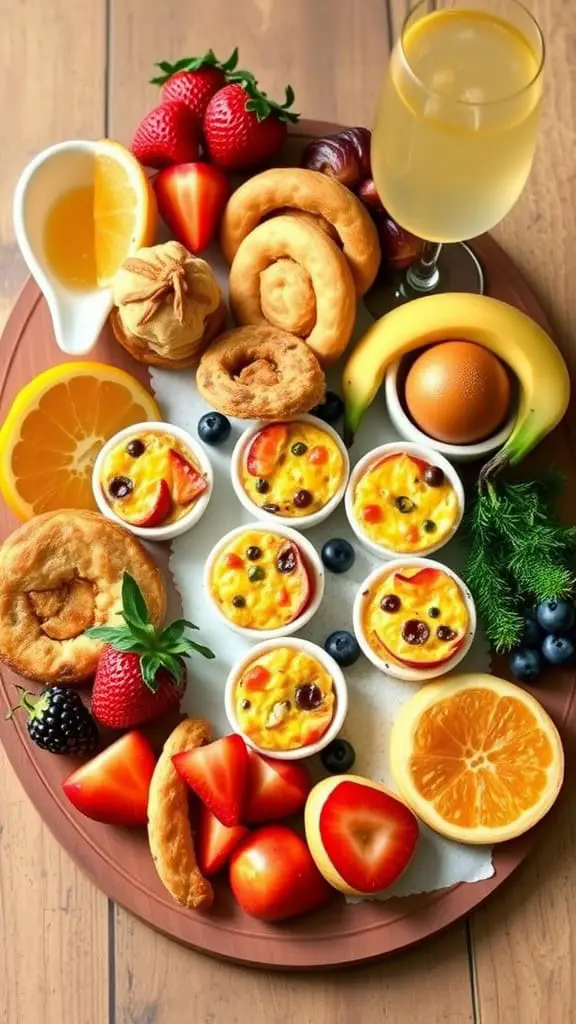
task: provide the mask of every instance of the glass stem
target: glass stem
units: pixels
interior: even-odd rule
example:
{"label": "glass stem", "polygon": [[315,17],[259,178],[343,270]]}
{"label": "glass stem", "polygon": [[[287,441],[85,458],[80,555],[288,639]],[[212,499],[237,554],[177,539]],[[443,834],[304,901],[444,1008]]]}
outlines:
{"label": "glass stem", "polygon": [[406,274],[406,288],[413,293],[426,294],[436,289],[440,279],[440,274],[437,264],[442,248],[442,243],[425,242],[420,256],[409,268]]}

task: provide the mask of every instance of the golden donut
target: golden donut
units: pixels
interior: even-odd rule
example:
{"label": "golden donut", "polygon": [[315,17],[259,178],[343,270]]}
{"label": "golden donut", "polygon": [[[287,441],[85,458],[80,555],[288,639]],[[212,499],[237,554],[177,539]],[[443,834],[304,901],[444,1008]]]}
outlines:
{"label": "golden donut", "polygon": [[306,412],[323,401],[325,394],[325,381],[324,374],[312,350],[299,338],[266,324],[258,324],[239,328],[226,332],[202,356],[197,372],[196,380],[199,391],[212,407],[229,416],[246,419],[272,420]]}
{"label": "golden donut", "polygon": [[150,556],[136,539],[122,527],[93,512],[74,510],[61,510],[40,515],[25,523],[9,536],[0,549],[0,659],[25,677],[49,684],[75,683],[93,676],[103,643],[83,635],[88,627],[118,624],[123,572],[127,571],[135,578],[144,596],[152,622],[158,627],[164,618],[166,603],[165,587],[161,574]]}
{"label": "golden donut", "polygon": [[148,834],[151,853],[160,879],[175,900],[190,909],[206,909],[212,904],[214,895],[212,886],[202,875],[197,865],[189,814],[189,790],[178,774],[172,763],[172,757],[176,754],[209,743],[212,738],[212,731],[208,722],[198,719],[185,719],[175,729],[167,739],[155,768],[151,782],[148,800]]}
{"label": "golden donut", "polygon": [[345,257],[338,247],[325,233],[301,219],[286,215],[275,217],[260,224],[243,239],[232,262],[229,279],[230,304],[234,318],[240,324],[267,323],[301,337],[313,351],[322,364],[330,363],[340,356],[348,344],[354,327],[356,311],[356,296],[353,278]]}
{"label": "golden donut", "polygon": [[321,217],[336,229],[351,270],[358,296],[364,295],[375,279],[380,264],[381,252],[376,228],[370,216],[356,196],[345,187],[322,173],[299,168],[276,168],[261,173],[249,179],[232,194],[225,211],[221,229],[221,246],[227,261],[231,263],[242,241],[266,215],[287,207]]}

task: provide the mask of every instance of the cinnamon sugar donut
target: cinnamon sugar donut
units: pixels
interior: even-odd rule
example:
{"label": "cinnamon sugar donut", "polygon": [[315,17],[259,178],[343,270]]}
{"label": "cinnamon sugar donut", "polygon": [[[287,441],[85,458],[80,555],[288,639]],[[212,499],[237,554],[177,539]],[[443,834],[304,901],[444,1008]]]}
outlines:
{"label": "cinnamon sugar donut", "polygon": [[166,603],[165,587],[160,571],[140,543],[126,530],[92,511],[62,510],[40,515],[25,523],[7,538],[0,549],[0,659],[25,677],[49,684],[75,683],[93,676],[103,643],[83,635],[90,626],[119,625],[122,577],[125,570],[135,578],[146,601],[151,621],[158,627],[164,618]]}
{"label": "cinnamon sugar donut", "polygon": [[210,406],[225,414],[236,418],[271,420],[306,412],[323,401],[325,394],[325,381],[324,374],[312,350],[299,338],[266,324],[258,324],[239,328],[226,332],[202,355],[195,379],[199,390]]}
{"label": "cinnamon sugar donut", "polygon": [[240,324],[256,324],[267,323],[301,337],[324,365],[336,360],[346,348],[354,327],[356,312],[356,296],[353,278],[345,257],[338,247],[325,233],[301,218],[285,215],[262,222],[243,239],[232,262],[229,279],[230,304],[235,321]]}
{"label": "cinnamon sugar donut", "polygon": [[344,186],[322,173],[300,168],[276,168],[261,173],[249,179],[232,194],[225,211],[221,229],[221,246],[227,261],[231,263],[242,241],[268,214],[289,208],[310,213],[322,218],[334,227],[342,245],[342,250],[349,264],[358,296],[364,295],[375,279],[380,264],[381,252],[376,228],[370,216],[356,196]]}

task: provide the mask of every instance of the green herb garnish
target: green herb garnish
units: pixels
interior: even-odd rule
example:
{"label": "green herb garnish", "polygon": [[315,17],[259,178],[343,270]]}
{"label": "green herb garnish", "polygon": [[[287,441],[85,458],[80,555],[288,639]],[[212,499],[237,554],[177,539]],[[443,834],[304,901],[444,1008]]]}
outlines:
{"label": "green herb garnish", "polygon": [[519,643],[523,627],[523,614],[529,605],[545,600],[570,597],[574,592],[575,583],[576,527],[565,526],[559,521],[555,509],[555,500],[564,484],[561,474],[551,471],[536,480],[508,483],[501,480],[485,481],[468,507],[464,525],[469,544],[469,553],[465,571],[465,578],[474,597],[479,616],[484,623],[488,639],[498,653],[508,651]]}

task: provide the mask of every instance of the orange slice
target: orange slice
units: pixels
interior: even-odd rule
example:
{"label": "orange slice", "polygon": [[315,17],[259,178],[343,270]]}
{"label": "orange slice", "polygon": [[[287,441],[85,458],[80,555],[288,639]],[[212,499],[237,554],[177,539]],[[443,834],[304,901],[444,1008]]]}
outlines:
{"label": "orange slice", "polygon": [[392,730],[390,751],[392,774],[402,796],[416,814],[433,829],[451,839],[472,844],[501,842],[520,835],[538,822],[554,803],[563,781],[564,759],[562,744],[554,723],[536,700],[519,687],[491,675],[471,674],[446,678],[425,686],[403,706]]}
{"label": "orange slice", "polygon": [[95,247],[98,285],[103,288],[109,285],[125,259],[141,247],[153,243],[157,224],[157,210],[154,192],[142,167],[129,151],[119,144],[105,138],[98,143],[96,152],[94,182],[94,215]]}
{"label": "orange slice", "polygon": [[23,520],[36,514],[61,508],[96,509],[91,487],[91,478],[94,461],[103,443],[118,431],[140,421],[161,419],[161,413],[155,401],[142,385],[125,371],[98,362],[75,362],[61,364],[44,371],[23,387],[16,397],[0,431],[0,492],[11,510]]}

